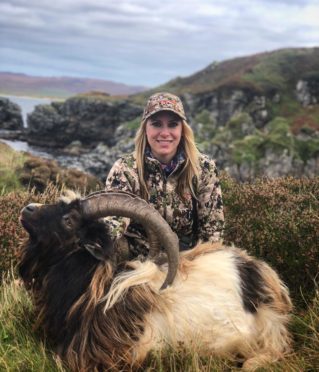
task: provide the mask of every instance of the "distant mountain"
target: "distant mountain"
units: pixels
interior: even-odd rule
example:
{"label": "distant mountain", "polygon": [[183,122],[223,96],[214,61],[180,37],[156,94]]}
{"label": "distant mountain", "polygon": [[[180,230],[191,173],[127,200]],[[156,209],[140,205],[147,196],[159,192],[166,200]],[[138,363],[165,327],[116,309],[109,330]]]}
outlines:
{"label": "distant mountain", "polygon": [[[28,128],[27,139],[29,143],[44,147],[63,146],[63,151],[71,153],[81,153],[80,161],[84,169],[104,178],[113,162],[123,154],[132,151],[134,147],[133,139],[140,122],[142,113],[147,97],[155,91],[168,91],[179,95],[183,101],[188,121],[193,128],[199,149],[216,160],[219,168],[227,171],[231,176],[243,181],[252,179],[258,176],[264,176],[272,178],[287,175],[312,177],[319,174],[319,48],[288,48],[224,61],[219,63],[213,62],[204,69],[184,78],[177,78],[153,89],[123,97],[103,95],[92,92],[88,94],[79,94],[62,102],[54,102],[50,105],[37,106],[32,114],[28,115]],[[81,152],[86,146],[89,150],[85,155]]]}
{"label": "distant mountain", "polygon": [[96,91],[113,95],[128,95],[144,91],[147,87],[139,86],[131,86],[124,84],[106,80],[86,78],[66,77],[45,77],[31,76],[24,74],[8,72],[0,72],[0,95],[20,95],[38,97],[43,97],[66,98],[73,96],[80,93],[85,93],[91,91]]}

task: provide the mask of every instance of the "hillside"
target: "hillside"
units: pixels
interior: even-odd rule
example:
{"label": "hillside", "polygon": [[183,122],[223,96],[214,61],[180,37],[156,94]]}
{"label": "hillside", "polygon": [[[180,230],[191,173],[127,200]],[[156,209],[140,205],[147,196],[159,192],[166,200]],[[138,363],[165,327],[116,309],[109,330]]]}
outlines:
{"label": "hillside", "polygon": [[273,178],[287,175],[312,177],[319,174],[319,48],[290,48],[238,58],[211,64],[204,69],[188,77],[175,79],[155,89],[124,97],[107,96],[99,94],[83,94],[72,97],[63,102],[56,102],[46,106],[39,106],[28,117],[28,128],[27,139],[30,144],[61,148],[64,153],[81,154],[79,160],[82,164],[82,168],[102,177],[106,175],[115,159],[134,148],[133,139],[140,122],[142,110],[148,96],[155,91],[169,91],[180,96],[184,104],[188,121],[193,128],[199,149],[216,160],[219,168],[227,171],[231,176],[243,181],[262,176]]}
{"label": "hillside", "polygon": [[0,72],[0,94],[5,95],[10,95],[42,97],[66,98],[80,93],[84,93],[90,91],[97,91],[107,93],[111,95],[127,95],[143,91],[146,87],[138,86],[132,86],[105,80],[84,78],[66,77],[40,77],[8,72]]}
{"label": "hillside", "polygon": [[289,48],[233,59],[218,63],[212,63],[204,69],[188,77],[175,79],[155,89],[131,96],[133,101],[140,104],[154,91],[168,91],[181,96],[185,106],[188,119],[194,130],[200,148],[217,160],[221,167],[228,170],[234,177],[242,180],[253,178],[257,175],[264,175],[274,177],[290,174],[311,176],[319,173],[319,48]]}
{"label": "hillside", "polygon": [[303,77],[307,78],[309,74],[319,71],[319,47],[315,48],[291,48],[283,49],[247,56],[232,59],[221,62],[213,62],[205,68],[187,77],[178,77],[166,83],[151,90],[135,95],[134,99],[140,99],[147,96],[153,92],[162,90],[173,92],[178,95],[182,95],[187,93],[194,94],[202,94],[223,88],[247,88],[260,93],[266,93],[275,90],[285,90],[293,88],[298,79]]}

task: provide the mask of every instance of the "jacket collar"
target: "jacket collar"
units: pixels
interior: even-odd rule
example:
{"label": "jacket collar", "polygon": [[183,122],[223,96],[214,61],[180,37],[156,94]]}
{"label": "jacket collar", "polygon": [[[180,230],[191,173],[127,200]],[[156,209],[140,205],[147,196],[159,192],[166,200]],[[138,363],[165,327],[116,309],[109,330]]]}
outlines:
{"label": "jacket collar", "polygon": [[164,164],[159,161],[156,159],[154,157],[149,146],[147,146],[145,150],[145,163],[153,168],[152,166],[156,165],[161,167],[161,168],[167,176],[170,174],[182,164],[184,163],[185,159],[185,154],[183,150],[184,149],[179,149],[169,164]]}

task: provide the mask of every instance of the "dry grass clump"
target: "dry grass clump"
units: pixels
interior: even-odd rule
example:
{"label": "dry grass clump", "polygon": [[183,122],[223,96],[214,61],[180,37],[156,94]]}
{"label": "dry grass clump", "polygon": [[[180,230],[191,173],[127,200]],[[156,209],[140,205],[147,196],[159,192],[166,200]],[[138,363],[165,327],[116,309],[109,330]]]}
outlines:
{"label": "dry grass clump", "polygon": [[103,187],[102,182],[97,177],[80,171],[76,169],[70,168],[71,169],[60,167],[55,160],[45,159],[32,156],[28,156],[24,163],[21,171],[19,177],[20,182],[25,186],[30,187],[34,187],[39,192],[44,192],[49,183],[54,183],[59,187],[64,186],[72,189],[79,190],[83,193],[89,193],[90,191],[94,191]]}

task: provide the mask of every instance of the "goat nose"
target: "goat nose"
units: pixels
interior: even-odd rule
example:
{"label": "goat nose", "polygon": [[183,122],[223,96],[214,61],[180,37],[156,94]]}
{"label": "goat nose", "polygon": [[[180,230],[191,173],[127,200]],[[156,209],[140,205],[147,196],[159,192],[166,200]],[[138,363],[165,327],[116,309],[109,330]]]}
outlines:
{"label": "goat nose", "polygon": [[28,204],[30,205],[26,206],[26,211],[31,212],[33,212],[35,209],[35,205],[33,204]]}
{"label": "goat nose", "polygon": [[30,214],[34,212],[41,204],[36,203],[32,203],[28,205],[22,209],[22,212],[25,213]]}

